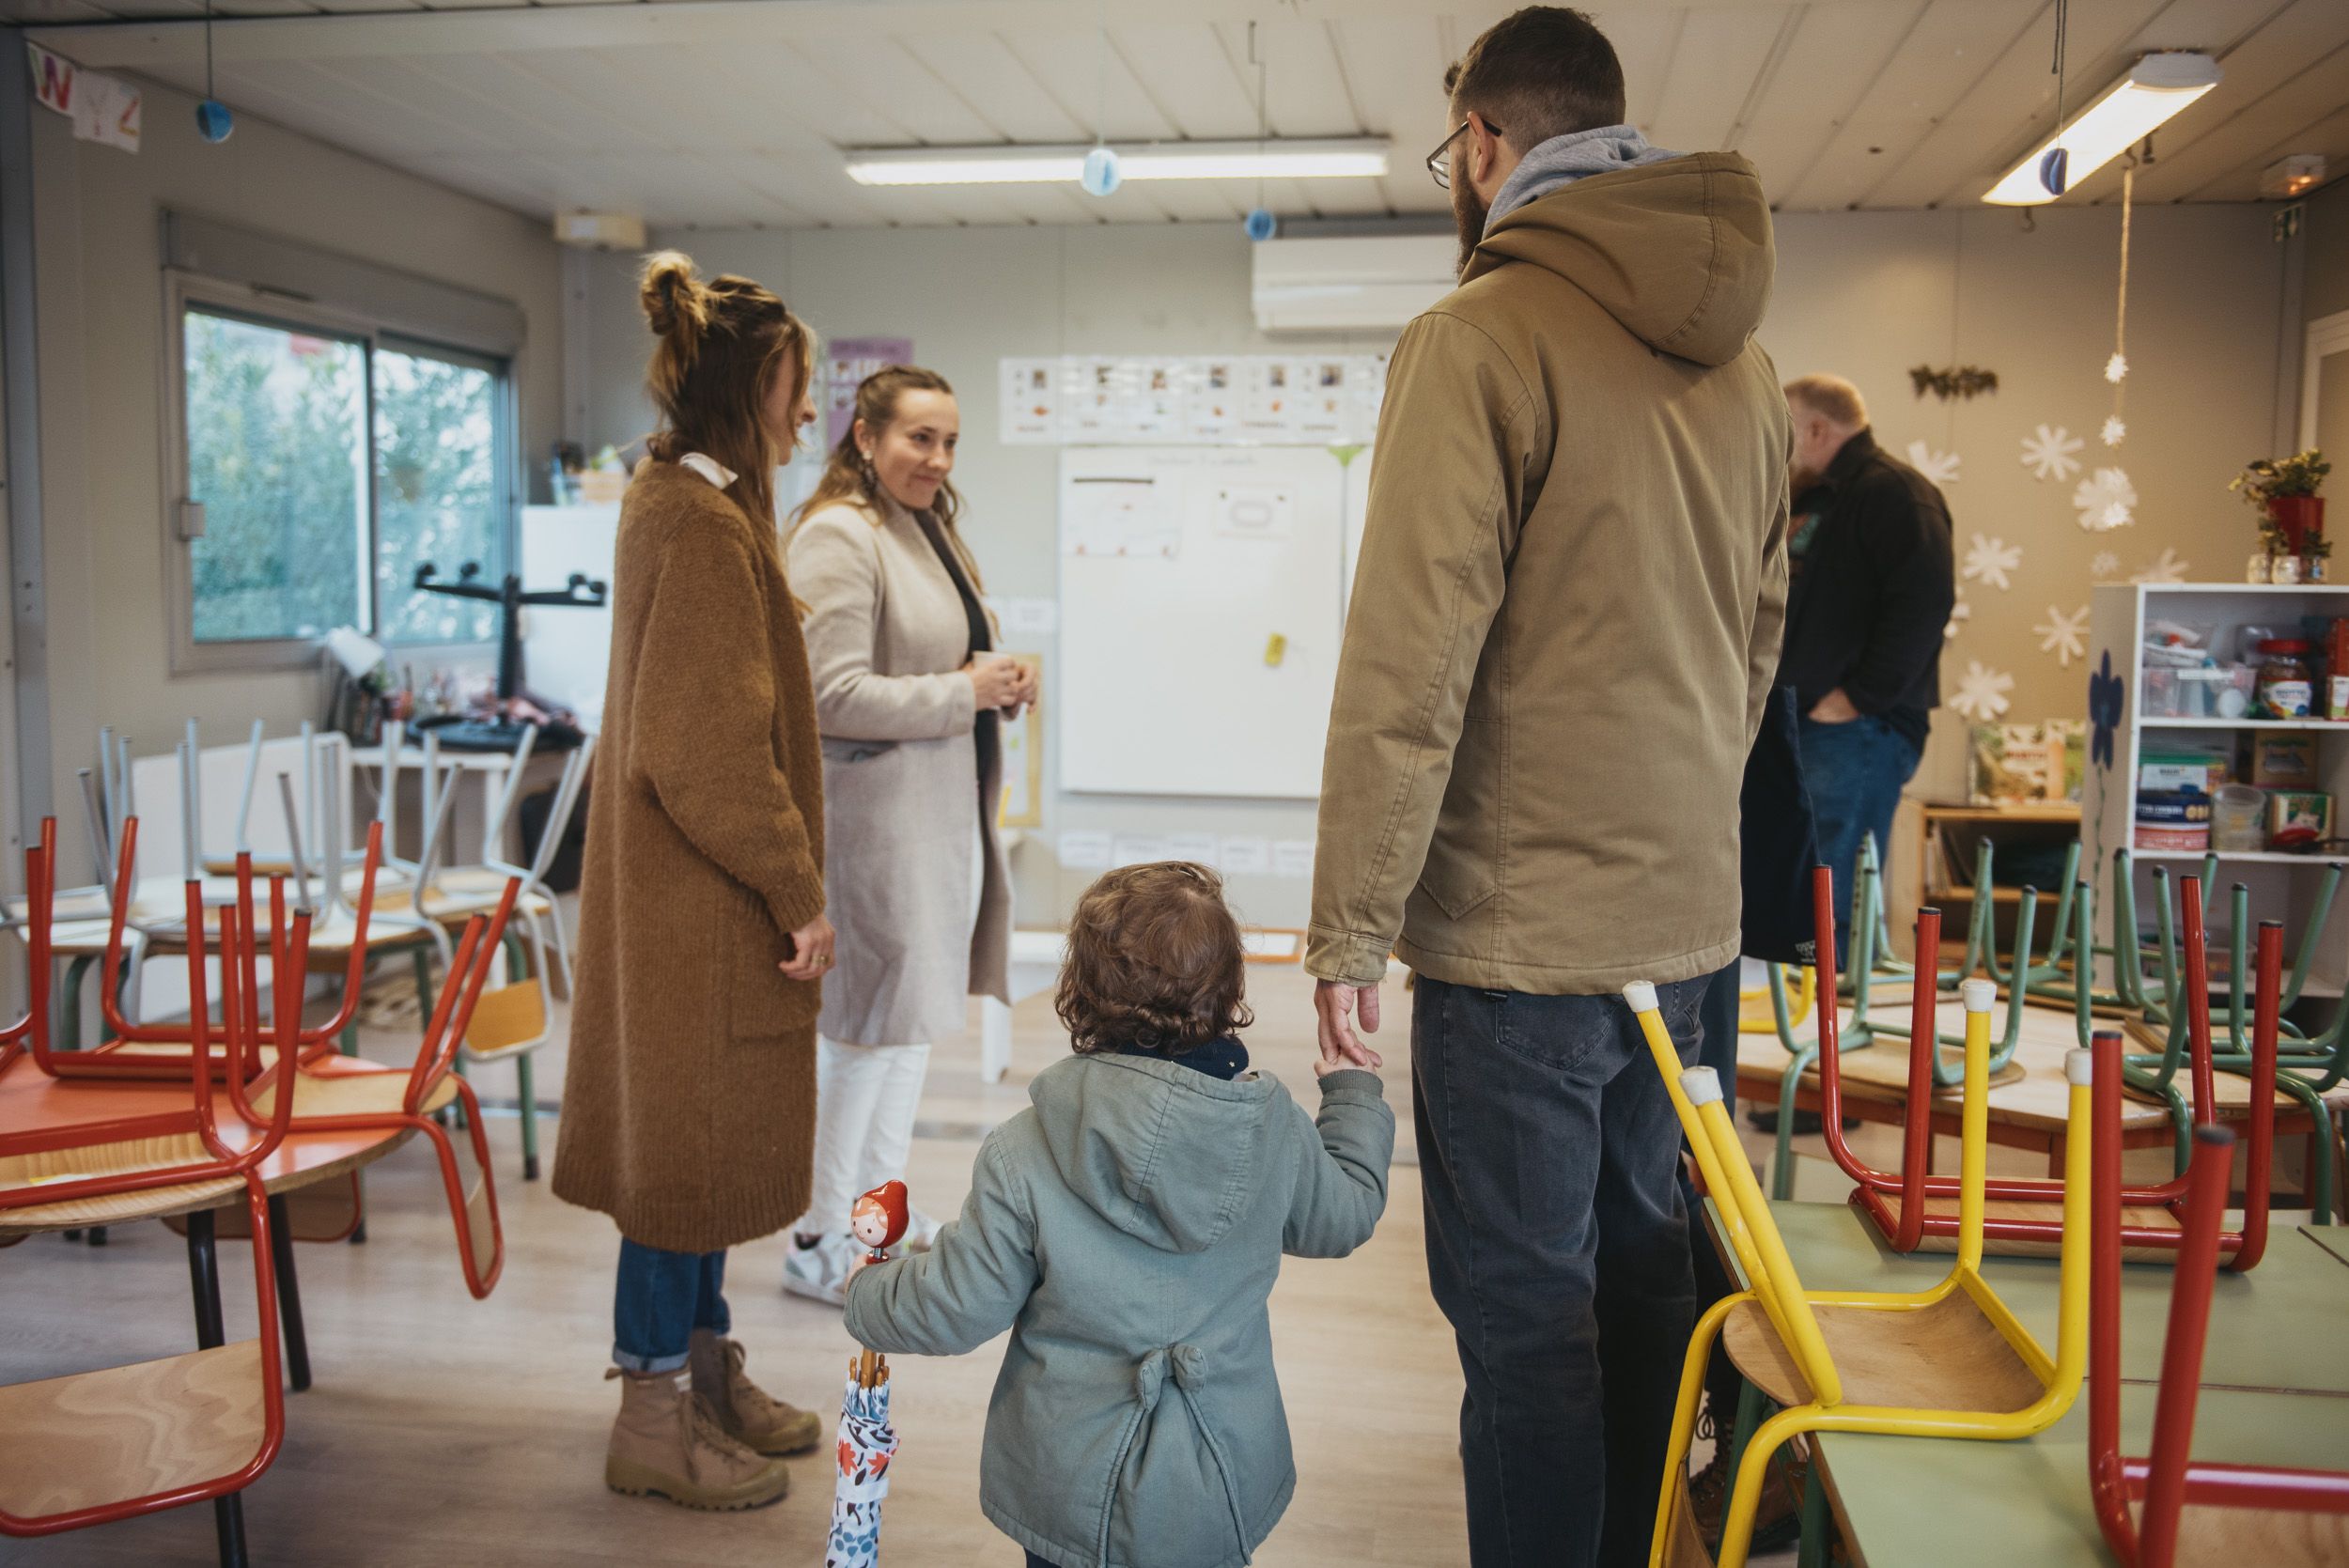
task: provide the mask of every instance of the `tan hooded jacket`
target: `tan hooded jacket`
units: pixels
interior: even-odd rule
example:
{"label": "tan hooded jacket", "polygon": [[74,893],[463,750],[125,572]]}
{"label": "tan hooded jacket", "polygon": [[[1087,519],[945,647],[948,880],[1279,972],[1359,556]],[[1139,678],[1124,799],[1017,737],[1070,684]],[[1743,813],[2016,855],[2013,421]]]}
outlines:
{"label": "tan hooded jacket", "polygon": [[1753,165],[1733,153],[1703,153],[1579,180],[1503,216],[1477,246],[1460,287],[1406,328],[1391,362],[1355,586],[1339,669],[1322,784],[1308,970],[1321,978],[1366,985],[1381,977],[1391,949],[1420,972],[1455,984],[1546,994],[1605,992],[1635,978],[1668,983],[1719,970],[1738,953],[1740,779],[1779,654],[1786,592],[1788,415],[1774,367],[1753,340],[1774,273],[1770,215]]}

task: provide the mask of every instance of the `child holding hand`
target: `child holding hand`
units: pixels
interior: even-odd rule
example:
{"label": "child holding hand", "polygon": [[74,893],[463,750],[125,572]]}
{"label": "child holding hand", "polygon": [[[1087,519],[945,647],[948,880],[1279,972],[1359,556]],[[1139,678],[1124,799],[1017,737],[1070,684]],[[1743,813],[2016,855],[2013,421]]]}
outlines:
{"label": "child holding hand", "polygon": [[1056,1005],[1076,1053],[1035,1077],[1029,1108],[998,1127],[980,1149],[961,1219],[941,1230],[932,1250],[860,1270],[848,1282],[846,1327],[859,1343],[886,1353],[958,1355],[1011,1329],[990,1405],[981,1463],[981,1505],[988,1517],[1047,1568],[1228,1568],[1247,1562],[1285,1510],[1295,1481],[1285,1416],[1272,1365],[1268,1300],[1283,1255],[1343,1257],[1369,1238],[1384,1207],[1394,1122],[1374,1073],[1316,1063],[1321,1111],[1310,1119],[1277,1079],[1252,1071],[1237,1032],[1248,1026],[1241,939],[1214,872],[1181,862],[1113,870],[1085,893],[1073,917]]}

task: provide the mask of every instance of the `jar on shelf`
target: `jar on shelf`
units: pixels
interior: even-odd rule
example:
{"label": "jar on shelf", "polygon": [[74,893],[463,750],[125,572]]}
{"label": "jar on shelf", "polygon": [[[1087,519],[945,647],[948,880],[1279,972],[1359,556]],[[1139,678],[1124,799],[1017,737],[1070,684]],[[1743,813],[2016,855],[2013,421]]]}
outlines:
{"label": "jar on shelf", "polygon": [[2270,558],[2271,582],[2277,585],[2297,585],[2301,580],[2301,557],[2290,554],[2278,554]]}
{"label": "jar on shelf", "polygon": [[2259,715],[2272,719],[2308,719],[2313,716],[2314,684],[2309,659],[2312,644],[2301,638],[2262,639],[2253,649],[2259,662],[2256,691]]}

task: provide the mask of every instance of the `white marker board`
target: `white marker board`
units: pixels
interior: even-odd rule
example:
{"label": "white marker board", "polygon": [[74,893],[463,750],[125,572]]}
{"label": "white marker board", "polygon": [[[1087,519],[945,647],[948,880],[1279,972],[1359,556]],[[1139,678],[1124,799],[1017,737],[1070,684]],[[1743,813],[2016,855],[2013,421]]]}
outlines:
{"label": "white marker board", "polygon": [[1064,448],[1060,464],[1060,666],[1057,711],[1061,789],[1076,792],[1308,799],[1316,797],[1339,643],[1343,582],[1345,471],[1327,448]]}
{"label": "white marker board", "polygon": [[[524,683],[528,690],[572,707],[589,731],[599,727],[608,676],[611,611],[607,608],[530,607],[523,610]],[[560,506],[527,506],[522,509],[519,571],[526,590],[559,589],[574,572],[607,583],[612,576],[620,508],[617,502]]]}

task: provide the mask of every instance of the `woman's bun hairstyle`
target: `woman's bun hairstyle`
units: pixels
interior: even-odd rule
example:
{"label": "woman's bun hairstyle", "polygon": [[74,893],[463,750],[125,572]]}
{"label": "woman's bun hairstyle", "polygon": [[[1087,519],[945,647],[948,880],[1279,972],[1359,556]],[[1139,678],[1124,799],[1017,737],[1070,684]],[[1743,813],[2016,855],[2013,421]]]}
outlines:
{"label": "woman's bun hairstyle", "polygon": [[653,331],[661,337],[677,341],[689,360],[710,319],[710,292],[701,282],[690,256],[671,249],[648,256],[640,277],[640,303]]}

